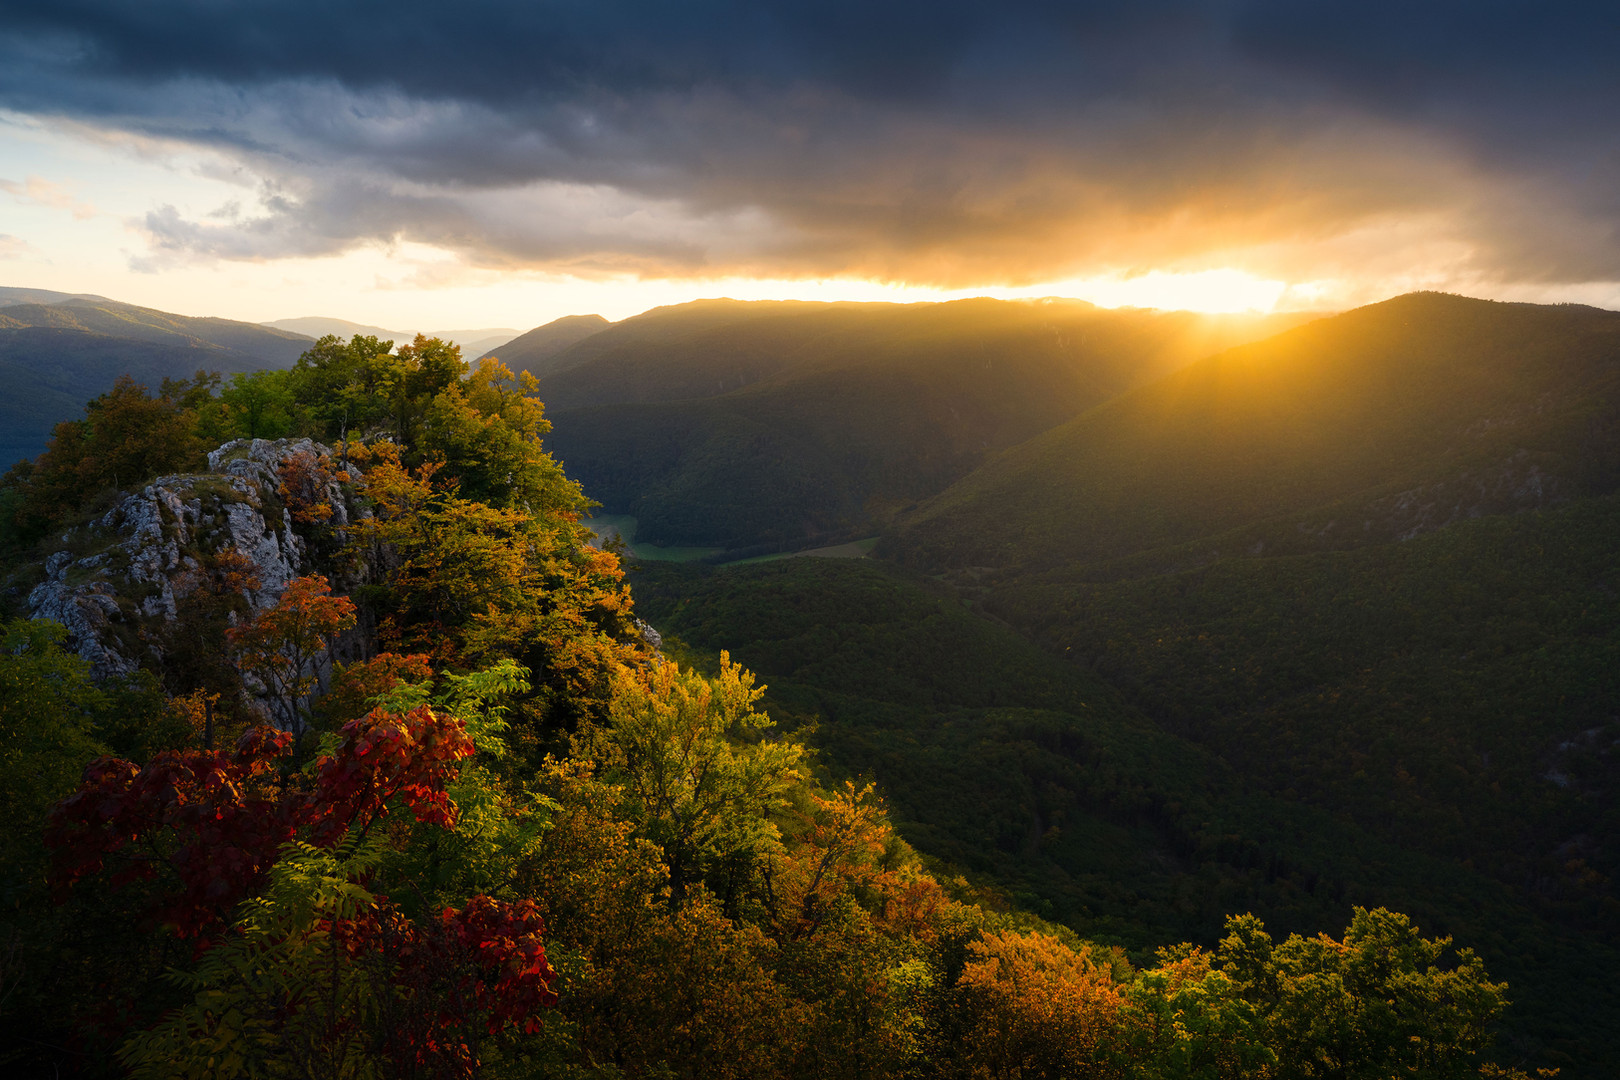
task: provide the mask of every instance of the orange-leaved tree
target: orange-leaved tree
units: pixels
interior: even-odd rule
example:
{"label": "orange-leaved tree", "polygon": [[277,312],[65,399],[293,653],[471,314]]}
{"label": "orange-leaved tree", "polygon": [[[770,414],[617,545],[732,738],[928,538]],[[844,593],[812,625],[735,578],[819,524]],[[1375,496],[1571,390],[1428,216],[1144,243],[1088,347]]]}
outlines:
{"label": "orange-leaved tree", "polygon": [[617,664],[640,641],[633,628],[630,597],[616,556],[587,545],[588,534],[575,520],[585,501],[541,511],[498,507],[460,497],[454,482],[440,482],[436,464],[405,469],[397,447],[381,444],[367,448],[366,492],[375,512],[351,528],[354,546],[385,554],[393,569],[386,588],[373,594],[381,615],[380,637],[393,648],[428,652],[438,667],[466,667],[510,657],[532,670],[539,693],[553,707],[587,715],[604,714]]}
{"label": "orange-leaved tree", "polygon": [[293,579],[274,607],[260,613],[252,621],[228,631],[228,638],[245,677],[257,682],[270,702],[272,717],[282,729],[297,732],[306,727],[302,701],[319,685],[334,635],[355,625],[355,607],[347,597],[330,595],[330,586],[325,576],[315,575]]}
{"label": "orange-leaved tree", "polygon": [[969,958],[956,985],[970,1021],[962,1052],[971,1076],[1004,1080],[1058,1080],[1065,1077],[1114,1075],[1109,1044],[1119,1020],[1123,1000],[1110,971],[1047,933],[987,932],[969,946]]}

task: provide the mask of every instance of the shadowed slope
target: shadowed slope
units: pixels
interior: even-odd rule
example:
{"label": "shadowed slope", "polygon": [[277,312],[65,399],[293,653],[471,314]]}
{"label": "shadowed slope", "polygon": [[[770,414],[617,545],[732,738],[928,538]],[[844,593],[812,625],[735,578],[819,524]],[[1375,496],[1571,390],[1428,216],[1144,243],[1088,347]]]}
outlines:
{"label": "shadowed slope", "polygon": [[485,355],[497,357],[515,372],[529,372],[538,378],[552,373],[556,358],[583,340],[601,332],[612,324],[599,315],[578,315],[559,318],[480,352],[478,359]]}
{"label": "shadowed slope", "polygon": [[939,490],[984,459],[1128,388],[1232,342],[1252,339],[1302,316],[1264,318],[1104,310],[1076,301],[1010,302],[984,299],[917,305],[705,302],[652,312],[595,335],[557,360],[587,359],[540,381],[554,423],[553,444],[572,472],[613,512],[637,515],[641,541],[741,548],[763,545],[801,546],[818,538],[875,530],[902,508]]}
{"label": "shadowed slope", "polygon": [[[1300,327],[1267,341],[1231,350],[1130,393],[989,462],[910,517],[893,550],[919,566],[1054,566],[1122,557],[1349,500],[1318,526],[1335,546],[1410,534],[1460,516],[1541,505],[1616,482],[1614,436],[1620,427],[1620,314],[1588,308],[1502,304],[1434,294],[1414,294]],[[1437,518],[1431,502],[1454,500]]]}

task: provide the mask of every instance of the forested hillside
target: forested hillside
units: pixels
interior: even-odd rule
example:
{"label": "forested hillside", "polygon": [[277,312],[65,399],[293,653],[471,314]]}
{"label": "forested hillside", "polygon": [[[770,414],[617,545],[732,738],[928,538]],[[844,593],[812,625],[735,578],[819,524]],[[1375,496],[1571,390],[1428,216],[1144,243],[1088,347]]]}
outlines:
{"label": "forested hillside", "polygon": [[1223,541],[1225,553],[1316,550],[1395,540],[1469,517],[1546,506],[1620,486],[1620,313],[1575,306],[1504,304],[1438,294],[1413,294],[1333,317],[1210,358],[1120,397],[1001,456],[908,517],[893,549],[918,565],[1046,568],[1114,559],[1255,527]]}
{"label": "forested hillside", "polygon": [[[1522,1077],[1523,1047],[1494,1038],[1512,994],[1470,949],[1320,880],[1228,839],[1227,781],[1209,754],[1156,729],[1098,681],[922,586],[858,564],[720,570],[650,585],[659,617],[719,655],[660,644],[637,612],[615,555],[586,545],[588,499],[543,447],[549,429],[533,383],[488,360],[469,370],[454,347],[425,337],[397,350],[360,336],[319,341],[291,369],[225,385],[207,375],[152,391],[126,378],[57,430],[47,452],[0,483],[7,607],[0,671],[0,1062],[17,1075],[509,1077],[1466,1076]],[[762,711],[762,687],[717,641],[739,603],[773,615],[740,644],[786,678],[778,717]],[[1273,937],[1247,905],[1276,896],[1291,925],[1329,935]],[[881,789],[893,789],[894,815],[941,850],[925,860],[894,829]],[[1175,865],[1203,859],[1215,891],[1188,888]]]}
{"label": "forested hillside", "polygon": [[1390,845],[1401,857],[1358,853],[1361,880],[1382,879],[1391,901],[1493,945],[1543,1009],[1528,1029],[1579,1063],[1610,1052],[1590,1035],[1619,1009],[1602,974],[1617,952],[1615,753],[1620,687],[1614,676],[1620,615],[1613,569],[1620,561],[1613,497],[1620,475],[1620,314],[1588,308],[1497,304],[1433,294],[1401,297],[1230,351],[1120,397],[997,458],[912,514],[882,549],[1106,684],[1160,728],[1217,754],[1247,790],[1325,814],[1351,831],[1338,843]]}
{"label": "forested hillside", "polygon": [[1076,301],[1006,302],[982,299],[918,305],[706,302],[662,309],[616,324],[553,358],[538,390],[552,411],[556,452],[608,511],[636,516],[640,540],[658,544],[765,550],[808,546],[812,541],[871,535],[912,504],[943,489],[995,452],[1023,441],[1129,388],[1228,345],[1262,336],[1301,318],[1102,310]]}
{"label": "forested hillside", "polygon": [[976,595],[995,620],[963,608],[960,589],[880,564],[807,558],[716,569],[647,563],[632,579],[644,616],[696,649],[727,647],[769,684],[772,713],[808,726],[804,738],[849,772],[881,780],[899,830],[919,848],[1010,889],[1022,906],[1131,950],[1176,937],[1213,941],[1224,911],[1249,910],[1302,933],[1335,924],[1353,904],[1394,906],[1477,947],[1520,993],[1512,1022],[1515,1044],[1569,1067],[1607,1060],[1606,1020],[1620,1006],[1604,973],[1620,958],[1614,934],[1615,724],[1620,605],[1615,602],[1613,507],[1608,499],[1553,515],[1481,520],[1398,545],[1342,555],[1222,562],[1209,569],[1127,582],[1070,584],[1049,577]]}
{"label": "forested hillside", "polygon": [[77,297],[38,290],[10,289],[0,299],[0,377],[8,391],[0,400],[0,466],[42,453],[54,425],[74,417],[85,403],[111,386],[118,376],[125,374],[154,387],[166,379],[187,379],[203,369],[227,375],[290,366],[312,341],[302,335],[230,320],[180,316],[94,297]]}

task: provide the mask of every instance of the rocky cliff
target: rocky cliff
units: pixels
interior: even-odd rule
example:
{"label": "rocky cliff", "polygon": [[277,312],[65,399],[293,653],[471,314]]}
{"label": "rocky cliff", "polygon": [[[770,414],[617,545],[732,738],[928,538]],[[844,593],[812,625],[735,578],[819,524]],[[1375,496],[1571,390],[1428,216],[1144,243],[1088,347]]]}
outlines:
{"label": "rocky cliff", "polygon": [[[159,621],[176,619],[177,605],[203,582],[203,563],[233,552],[238,565],[251,570],[245,596],[254,611],[272,607],[292,578],[327,569],[316,565],[307,527],[299,528],[288,505],[287,478],[296,465],[329,459],[329,449],[310,440],[256,440],[233,440],[209,454],[207,472],[159,477],[140,490],[123,495],[105,515],[61,536],[61,549],[45,561],[46,579],[28,594],[30,616],[53,619],[68,627],[71,644],[100,677],[131,674],[139,665],[143,650],[157,648],[145,629]],[[346,483],[321,469],[295,471],[306,488],[301,498],[331,507],[329,516],[321,525],[322,535],[338,541],[355,516],[367,514],[358,499],[364,477],[351,466]]]}

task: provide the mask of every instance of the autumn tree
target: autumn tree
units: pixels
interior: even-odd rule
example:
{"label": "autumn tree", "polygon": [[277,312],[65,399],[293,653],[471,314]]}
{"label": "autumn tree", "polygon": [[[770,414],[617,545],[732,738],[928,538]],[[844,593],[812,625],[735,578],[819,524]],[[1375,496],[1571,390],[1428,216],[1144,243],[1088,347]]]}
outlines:
{"label": "autumn tree", "polygon": [[402,714],[378,709],[346,725],[309,769],[307,784],[287,784],[283,771],[290,735],[259,728],[229,752],[179,751],[161,755],[146,766],[105,758],[93,765],[82,789],[52,812],[50,835],[58,888],[72,889],[88,879],[108,879],[115,889],[146,881],[152,918],[210,946],[182,981],[192,1000],[126,1045],[124,1057],[138,1075],[377,1075],[475,1076],[483,1040],[504,1030],[533,1031],[556,1000],[536,906],[475,895],[462,902],[413,915],[373,890],[414,828],[456,832],[462,810],[450,794],[475,746],[463,723],[420,705]]}
{"label": "autumn tree", "polygon": [[1110,1060],[1109,1044],[1122,1006],[1122,997],[1108,969],[1046,933],[988,932],[969,946],[969,959],[956,985],[970,1020],[963,1050],[968,1075],[993,1080],[1057,1080],[1069,1077],[1119,1075]]}
{"label": "autumn tree", "polygon": [[531,373],[516,376],[496,359],[483,359],[465,380],[447,385],[427,408],[418,442],[420,453],[443,463],[443,474],[457,482],[460,496],[504,508],[516,508],[538,516],[559,512],[578,513],[589,505],[540,441],[551,430],[537,394],[538,386]]}
{"label": "autumn tree", "polygon": [[257,682],[270,700],[273,716],[284,730],[301,731],[306,724],[302,702],[320,682],[334,635],[355,625],[354,604],[345,597],[332,597],[326,577],[315,575],[291,580],[274,607],[266,610],[246,624],[232,629],[227,635],[245,676]]}
{"label": "autumn tree", "polygon": [[669,872],[668,904],[673,911],[681,906],[690,885],[727,860],[761,858],[777,839],[777,829],[769,816],[801,773],[797,770],[804,748],[794,743],[760,738],[772,721],[754,708],[763,691],[749,674],[722,652],[720,674],[713,680],[662,658],[640,668],[622,667],[616,677],[608,722],[589,729],[578,742],[582,752],[602,763],[607,776],[623,785],[625,813],[639,824],[642,834],[660,847]]}
{"label": "autumn tree", "polygon": [[779,945],[778,975],[810,1008],[804,1061],[814,1075],[832,1077],[903,1075],[922,1064],[931,1038],[932,1015],[945,982],[937,961],[936,929],[949,904],[935,881],[918,867],[889,825],[873,787],[847,783],[831,792],[800,790],[786,816],[784,846],[769,858],[764,875],[764,898],[773,934]]}
{"label": "autumn tree", "polygon": [[[531,670],[545,709],[573,721],[581,715],[601,715],[611,692],[611,677],[619,662],[637,648],[629,596],[616,556],[588,546],[571,508],[542,513],[513,508],[503,509],[460,497],[454,484],[438,483],[434,464],[406,469],[396,446],[381,443],[366,450],[366,490],[375,512],[351,527],[355,545],[385,555],[396,566],[387,586],[367,592],[383,623],[382,638],[395,649],[429,652],[440,666],[476,667],[508,655]],[[572,507],[583,506],[583,496],[570,484]]]}
{"label": "autumn tree", "polygon": [[1258,1009],[1242,995],[1233,979],[1215,966],[1215,956],[1188,944],[1159,950],[1159,965],[1143,972],[1125,989],[1126,1005],[1122,1011],[1122,1028],[1115,1051],[1144,1076],[1172,1078],[1222,1078],[1266,1080],[1275,1074],[1278,1054],[1266,1043]]}
{"label": "autumn tree", "polygon": [[[25,467],[12,467],[2,485],[14,493],[6,501],[12,516],[7,531],[15,543],[36,540],[56,522],[105,490],[128,488],[163,474],[199,465],[205,449],[195,430],[196,412],[191,406],[193,383],[188,381],[167,382],[158,397],[126,375],[119,377],[112,389],[86,403],[84,419],[64,421],[56,426],[44,453]],[[205,383],[212,377],[200,372],[197,379]]]}

